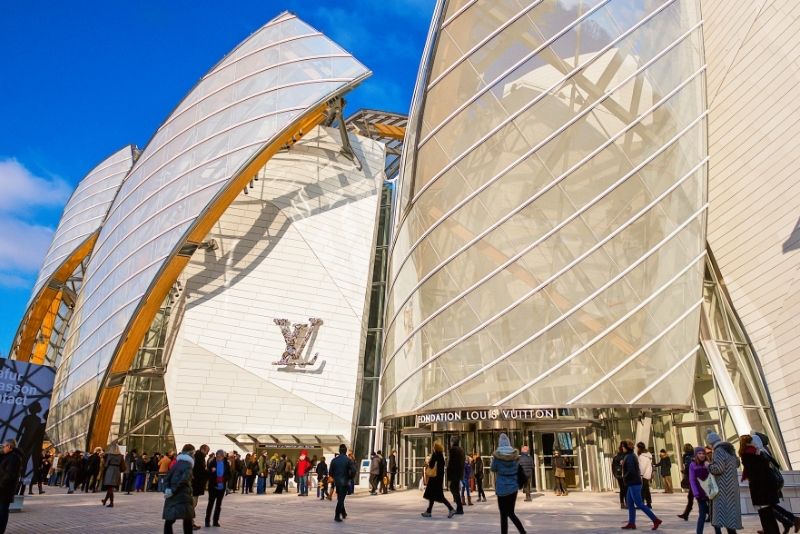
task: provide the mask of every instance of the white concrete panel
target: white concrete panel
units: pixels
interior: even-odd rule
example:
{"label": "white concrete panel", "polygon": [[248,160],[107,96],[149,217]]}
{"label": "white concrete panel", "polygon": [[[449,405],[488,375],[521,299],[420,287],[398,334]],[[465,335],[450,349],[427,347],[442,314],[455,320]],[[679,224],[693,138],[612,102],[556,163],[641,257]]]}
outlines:
{"label": "white concrete panel", "polygon": [[[243,414],[256,398],[258,407],[242,421],[223,419],[203,436],[208,441],[227,433],[343,435],[350,440],[363,337],[362,323],[366,312],[378,204],[383,178],[385,150],[382,144],[351,135],[353,147],[364,167],[360,172],[352,162],[339,153],[341,147],[338,130],[320,127],[310,132],[290,150],[276,155],[264,168],[248,195],[240,195],[207,236],[220,245],[216,251],[197,251],[181,277],[187,298],[186,309],[167,371],[167,388],[176,439],[200,439],[189,431],[198,415],[194,406],[211,411],[214,402],[242,406]],[[272,320],[283,317],[294,323],[306,323],[311,316],[324,321],[306,354],[320,353],[315,365],[305,368],[288,369],[273,365],[285,350],[284,336]],[[215,402],[204,398],[207,389],[186,380],[208,380],[208,376],[180,379],[184,369],[203,368],[197,353],[214,360],[213,366],[247,374],[246,396],[238,400],[240,375],[217,377],[229,389],[219,388]]]}

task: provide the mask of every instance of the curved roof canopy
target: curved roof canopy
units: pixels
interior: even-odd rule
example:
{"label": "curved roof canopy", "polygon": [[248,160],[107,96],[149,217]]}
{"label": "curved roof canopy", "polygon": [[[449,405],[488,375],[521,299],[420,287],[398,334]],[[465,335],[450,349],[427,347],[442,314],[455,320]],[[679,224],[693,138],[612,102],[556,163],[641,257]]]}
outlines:
{"label": "curved roof canopy", "polygon": [[326,103],[366,78],[371,72],[331,40],[290,13],[283,13],[259,29],[205,75],[161,126],[139,158],[120,191],[99,236],[76,309],[77,322],[70,332],[56,386],[56,401],[63,404],[52,425],[80,410],[90,410],[92,405],[99,405],[92,417],[91,440],[104,443],[120,384],[111,384],[112,393],[103,390],[98,403],[85,402],[103,388],[102,381],[127,370],[145,332],[164,297],[193,252],[214,223],[261,166],[282,147],[325,119]]}
{"label": "curved roof canopy", "polygon": [[90,254],[98,233],[118,190],[133,163],[135,147],[129,144],[102,161],[82,179],[66,205],[57,229],[46,255],[28,305],[28,310],[17,335],[11,354],[18,359],[27,360],[30,356],[34,341],[46,312],[58,298],[59,288],[73,272],[79,263]]}

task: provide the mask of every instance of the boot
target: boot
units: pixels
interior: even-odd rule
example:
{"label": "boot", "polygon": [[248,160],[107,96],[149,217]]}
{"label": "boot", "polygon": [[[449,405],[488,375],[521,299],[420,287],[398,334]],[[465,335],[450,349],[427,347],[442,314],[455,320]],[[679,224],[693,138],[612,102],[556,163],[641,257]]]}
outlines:
{"label": "boot", "polygon": [[464,497],[462,495],[461,500],[461,504],[462,506],[466,505],[466,502]]}
{"label": "boot", "polygon": [[471,496],[467,496],[467,504],[470,506],[474,505],[473,504],[471,498]]}

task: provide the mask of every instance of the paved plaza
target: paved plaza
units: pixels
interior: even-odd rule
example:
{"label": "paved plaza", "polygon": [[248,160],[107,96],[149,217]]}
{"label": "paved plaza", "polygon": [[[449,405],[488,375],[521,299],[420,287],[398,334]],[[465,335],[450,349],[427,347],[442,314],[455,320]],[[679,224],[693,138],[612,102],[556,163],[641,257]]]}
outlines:
{"label": "paved plaza", "polygon": [[[434,518],[426,519],[419,515],[426,505],[419,490],[408,490],[385,495],[372,496],[362,491],[347,499],[348,519],[342,523],[333,522],[334,502],[321,502],[313,497],[299,498],[293,493],[281,495],[230,495],[224,499],[221,527],[199,530],[215,534],[253,532],[380,534],[405,534],[431,532],[458,532],[483,534],[499,532],[499,516],[493,493],[488,493],[488,502],[466,507],[466,515],[447,520],[444,506],[437,504],[434,508]],[[14,534],[60,533],[98,534],[120,533],[141,534],[159,533],[163,531],[161,516],[163,497],[157,493],[119,495],[112,510],[99,505],[100,494],[81,494],[67,495],[62,488],[48,488],[46,495],[26,497],[24,512],[12,514],[7,533]],[[533,502],[518,501],[517,512],[530,533],[555,533],[580,532],[596,534],[621,532],[619,528],[628,514],[619,508],[616,494],[574,493],[566,497],[538,494]],[[693,533],[696,508],[689,523],[676,518],[685,503],[685,495],[669,495],[657,494],[654,498],[655,511],[665,522],[659,531],[674,533]],[[756,516],[745,516],[743,533],[756,533],[758,521]],[[638,529],[649,531],[651,523],[640,515]],[[207,500],[203,497],[198,508],[204,511]],[[713,534],[713,529],[708,526],[705,532]]]}

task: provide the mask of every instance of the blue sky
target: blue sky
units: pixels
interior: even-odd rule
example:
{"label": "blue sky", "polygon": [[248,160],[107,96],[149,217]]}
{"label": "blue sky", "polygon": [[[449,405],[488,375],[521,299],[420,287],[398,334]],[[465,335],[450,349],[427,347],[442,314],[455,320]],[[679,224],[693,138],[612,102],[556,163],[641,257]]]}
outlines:
{"label": "blue sky", "polygon": [[76,183],[99,161],[129,142],[143,147],[164,119],[202,75],[238,43],[282,11],[288,9],[338,42],[372,70],[374,75],[348,97],[348,113],[364,107],[407,113],[421,54],[435,0],[310,0],[296,1],[252,0],[232,2],[194,1],[76,2],[5,2],[0,20],[0,237],[0,301],[3,315],[0,324],[0,354],[6,355],[27,302],[39,268],[64,205]]}

